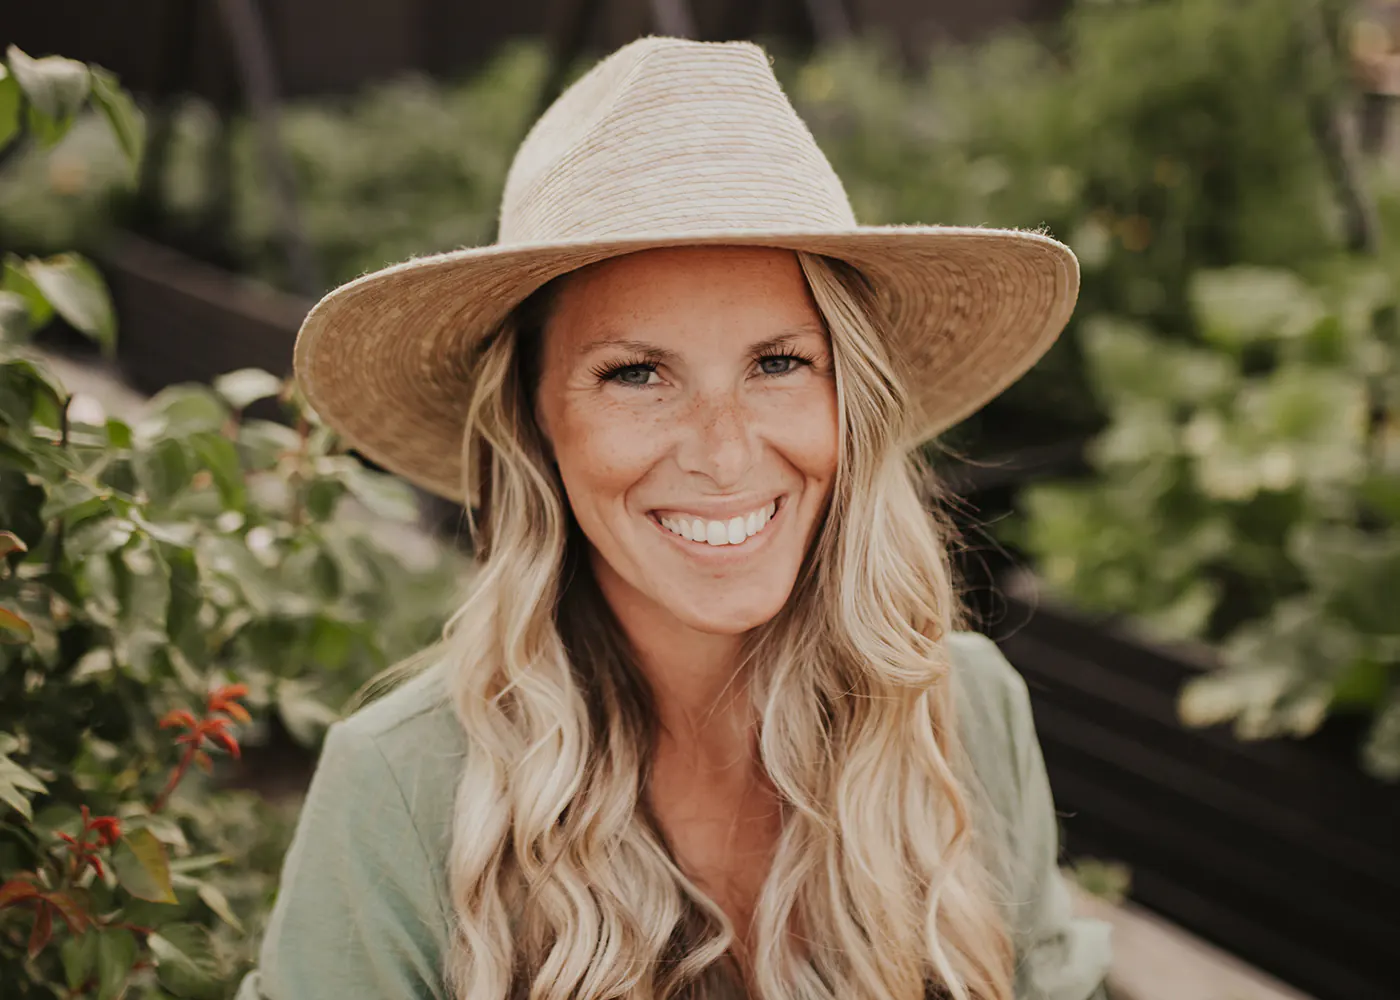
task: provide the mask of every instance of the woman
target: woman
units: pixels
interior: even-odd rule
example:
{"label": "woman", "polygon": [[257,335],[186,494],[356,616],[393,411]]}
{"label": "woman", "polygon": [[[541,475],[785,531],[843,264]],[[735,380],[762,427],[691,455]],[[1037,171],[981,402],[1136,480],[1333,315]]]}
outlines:
{"label": "woman", "polygon": [[304,323],[295,362],[311,404],[359,450],[431,491],[469,503],[480,566],[468,601],[407,683],[331,728],[284,869],[257,970],[242,983],[240,1000],[464,1000],[709,997],[1035,1000],[1101,999],[1110,953],[1109,925],[1074,917],[1057,867],[1057,823],[1022,679],[987,640],[962,631],[941,527],[913,448],[982,405],[1033,364],[1063,328],[1077,292],[1078,268],[1067,248],[1033,232],[856,226],[840,184],[754,46],[649,38],[620,49],[581,79],[543,115],[519,149],[506,184],[498,245],[411,261],[362,278],[326,296]]}

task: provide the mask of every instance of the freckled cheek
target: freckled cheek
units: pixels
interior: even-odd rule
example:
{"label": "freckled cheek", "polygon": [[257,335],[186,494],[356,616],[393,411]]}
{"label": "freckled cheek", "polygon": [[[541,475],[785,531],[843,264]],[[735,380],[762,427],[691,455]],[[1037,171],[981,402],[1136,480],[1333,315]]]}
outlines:
{"label": "freckled cheek", "polygon": [[606,412],[567,415],[555,439],[560,467],[575,507],[588,503],[601,503],[618,498],[643,478],[655,464],[665,446],[664,426],[638,414]]}
{"label": "freckled cheek", "polygon": [[838,418],[834,391],[823,391],[821,387],[814,387],[815,391],[792,395],[785,400],[774,400],[760,415],[766,440],[805,477],[827,482],[834,476],[839,452]]}

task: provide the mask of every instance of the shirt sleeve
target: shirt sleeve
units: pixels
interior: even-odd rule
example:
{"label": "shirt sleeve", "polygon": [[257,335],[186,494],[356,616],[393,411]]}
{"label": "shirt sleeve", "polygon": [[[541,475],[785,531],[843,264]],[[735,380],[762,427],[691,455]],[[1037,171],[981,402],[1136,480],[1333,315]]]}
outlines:
{"label": "shirt sleeve", "polygon": [[278,892],[260,947],[258,965],[241,983],[235,1000],[448,1000],[442,977],[442,944],[448,924],[431,863],[398,781],[372,735],[341,721],[330,727],[282,868]]}
{"label": "shirt sleeve", "polygon": [[1112,960],[1112,925],[1104,921],[1074,914],[1071,891],[1059,867],[1059,827],[1050,785],[1032,713],[1030,697],[1024,678],[1008,664],[1012,695],[1007,709],[1011,727],[1012,751],[1019,780],[1017,815],[1013,818],[1012,831],[1020,865],[1018,901],[1018,960],[1015,995],[1018,1000],[1107,1000],[1105,982]]}

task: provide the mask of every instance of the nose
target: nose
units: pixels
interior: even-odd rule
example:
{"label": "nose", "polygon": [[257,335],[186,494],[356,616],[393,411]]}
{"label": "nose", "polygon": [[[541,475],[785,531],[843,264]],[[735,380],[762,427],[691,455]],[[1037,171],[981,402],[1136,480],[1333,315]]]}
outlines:
{"label": "nose", "polygon": [[705,476],[721,491],[739,486],[743,482],[753,463],[756,453],[754,420],[736,392],[717,392],[697,396],[680,419],[680,443],[676,451],[676,461],[683,471]]}

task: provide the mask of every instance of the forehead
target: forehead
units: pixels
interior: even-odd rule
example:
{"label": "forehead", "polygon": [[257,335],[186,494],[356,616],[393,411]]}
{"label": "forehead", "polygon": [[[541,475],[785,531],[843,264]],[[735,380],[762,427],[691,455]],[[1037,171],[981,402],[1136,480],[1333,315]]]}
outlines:
{"label": "forehead", "polygon": [[795,253],[784,249],[739,247],[694,247],[647,250],[603,261],[571,274],[559,286],[551,312],[550,338],[561,345],[581,350],[600,340],[637,338],[674,340],[726,331],[761,338],[782,329],[821,328],[821,319]]}

